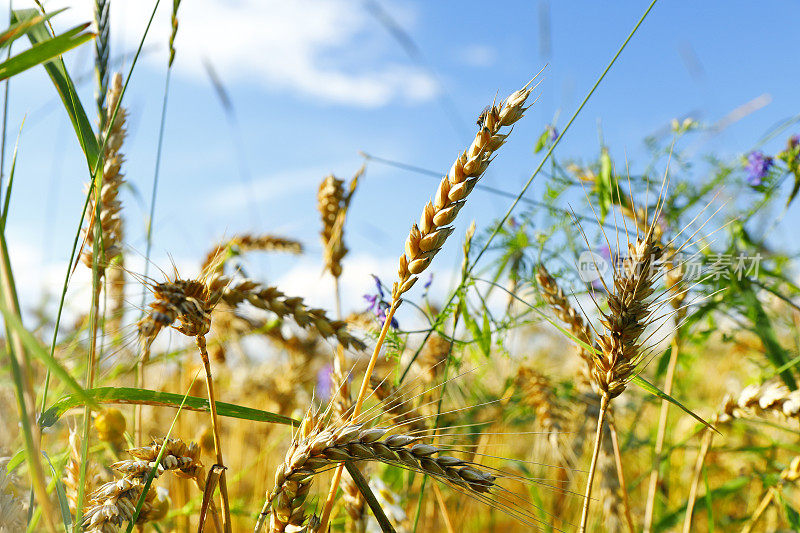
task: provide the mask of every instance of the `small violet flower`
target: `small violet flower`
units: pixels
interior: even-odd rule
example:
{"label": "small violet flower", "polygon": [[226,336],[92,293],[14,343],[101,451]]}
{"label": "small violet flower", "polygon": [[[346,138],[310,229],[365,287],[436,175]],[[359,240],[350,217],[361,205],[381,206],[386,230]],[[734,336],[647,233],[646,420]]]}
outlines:
{"label": "small violet flower", "polygon": [[772,157],[766,156],[760,151],[754,151],[749,154],[747,158],[747,164],[745,168],[748,175],[747,180],[750,185],[755,187],[761,185],[764,179],[768,174],[773,164],[773,160]]}
{"label": "small violet flower", "polygon": [[[382,327],[385,322],[389,307],[390,307],[389,303],[384,300],[384,293],[382,289],[382,285],[380,280],[377,276],[373,275],[376,284],[377,294],[365,294],[364,297],[368,304],[368,310],[372,312],[380,321]],[[399,329],[399,324],[393,316],[390,325],[394,329]]]}

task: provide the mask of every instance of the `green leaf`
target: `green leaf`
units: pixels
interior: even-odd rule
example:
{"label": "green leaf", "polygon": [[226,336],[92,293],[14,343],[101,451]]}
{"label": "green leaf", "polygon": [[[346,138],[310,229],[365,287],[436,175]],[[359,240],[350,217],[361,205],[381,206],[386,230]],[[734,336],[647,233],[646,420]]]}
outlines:
{"label": "green leaf", "polygon": [[777,492],[782,506],[787,519],[793,531],[800,531],[800,514],[784,497],[782,492],[778,490]]}
{"label": "green leaf", "polygon": [[[765,354],[771,363],[777,368],[784,368],[790,359],[786,351],[779,342],[771,321],[758,298],[749,279],[745,278],[738,280],[732,277],[731,285],[741,297],[748,317],[753,324],[753,332],[760,338],[765,350]],[[797,384],[793,374],[789,368],[780,372],[781,378],[790,390],[797,390]]]}
{"label": "green leaf", "polygon": [[[169,393],[144,389],[121,387],[100,387],[84,391],[86,396],[96,403],[103,404],[136,404],[178,408],[185,397],[181,394]],[[216,402],[219,416],[262,422],[275,423],[289,425],[299,425],[299,422],[291,418],[274,413],[223,402]],[[73,394],[63,397],[57,401],[41,415],[40,421],[41,427],[51,427],[69,409],[84,405],[84,400],[78,395]],[[209,411],[209,403],[207,399],[188,396],[182,409],[205,412]]]}
{"label": "green leaf", "polygon": [[65,368],[59,364],[29,331],[25,329],[17,315],[9,310],[3,302],[0,302],[0,313],[2,313],[8,327],[16,332],[19,336],[21,341],[30,355],[34,356],[75,393],[75,398],[81,398],[85,401],[92,401],[90,397],[86,395],[86,391],[76,382]]}
{"label": "green leaf", "polygon": [[357,466],[353,462],[347,461],[345,465],[351,477],[369,506],[380,526],[383,533],[395,533],[395,530],[386,516],[381,506],[369,486],[367,481],[361,473]]}
{"label": "green leaf", "polygon": [[55,483],[55,489],[59,504],[62,522],[64,526],[66,533],[69,533],[72,521],[72,517],[70,512],[69,503],[66,496],[65,488],[60,475],[58,474],[49,457],[43,450],[42,453],[50,467]]}
{"label": "green leaf", "polygon": [[663,392],[657,387],[638,375],[634,375],[631,379],[631,382],[648,392],[664,400],[668,401],[682,410],[710,429],[718,433],[720,433],[713,426],[694,413],[673,397]]}
{"label": "green leaf", "polygon": [[491,325],[488,313],[484,311],[483,318],[483,326],[480,332],[479,341],[479,346],[485,356],[489,357],[491,354]]}
{"label": "green leaf", "polygon": [[540,136],[537,140],[536,144],[534,148],[534,153],[538,153],[545,148],[548,139],[550,134],[547,128]]}
{"label": "green leaf", "polygon": [[0,49],[8,46],[16,40],[24,36],[35,26],[42,24],[54,16],[66,10],[66,7],[48,14],[48,16],[38,15],[16,23],[11,25],[7,30],[0,34]]}
{"label": "green leaf", "polygon": [[[96,167],[99,154],[99,147],[91,124],[81,103],[74,85],[62,60],[47,62],[44,66],[59,94],[76,132],[82,149],[87,159],[88,166],[92,169]],[[28,32],[28,36],[33,45],[47,40],[52,37],[46,28],[42,25],[36,25]],[[18,22],[38,16],[35,9],[24,9],[22,10],[14,10],[12,14],[12,22]]]}
{"label": "green leaf", "polygon": [[58,36],[34,44],[31,48],[12,57],[0,64],[0,80],[6,79],[40,64],[46,63],[93,38],[94,34],[90,32],[82,33],[85,29],[89,27],[90,23],[84,23]]}

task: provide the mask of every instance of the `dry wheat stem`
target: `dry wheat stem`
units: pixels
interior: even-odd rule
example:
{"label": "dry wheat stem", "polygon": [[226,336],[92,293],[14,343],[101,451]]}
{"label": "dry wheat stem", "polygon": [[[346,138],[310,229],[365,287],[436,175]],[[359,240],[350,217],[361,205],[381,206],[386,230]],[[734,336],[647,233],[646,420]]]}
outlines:
{"label": "dry wheat stem", "polygon": [[219,422],[217,414],[216,401],[209,358],[207,350],[205,336],[201,334],[196,336],[196,343],[200,352],[206,376],[207,393],[209,401],[211,422],[216,460],[216,465],[223,468],[222,472],[219,478],[219,483],[222,512],[223,528],[226,533],[230,533],[231,529],[230,506],[227,485],[226,474],[221,445]]}
{"label": "dry wheat stem", "polygon": [[[654,451],[654,465],[649,477],[648,494],[646,505],[643,529],[644,533],[649,533],[654,516],[655,502],[655,497],[658,486],[662,456],[666,434],[666,428],[668,415],[669,403],[667,400],[662,400],[660,409],[656,440]],[[664,393],[668,395],[672,395],[672,386],[680,348],[679,335],[676,331],[671,344],[672,349],[665,378]]]}
{"label": "dry wheat stem", "polygon": [[579,529],[580,533],[584,533],[586,530],[590,505],[593,480],[597,465],[602,437],[602,432],[603,424],[608,408],[610,401],[609,396],[603,395],[601,400],[598,418],[596,435],[590,468],[587,481],[586,489],[583,502],[581,519]]}

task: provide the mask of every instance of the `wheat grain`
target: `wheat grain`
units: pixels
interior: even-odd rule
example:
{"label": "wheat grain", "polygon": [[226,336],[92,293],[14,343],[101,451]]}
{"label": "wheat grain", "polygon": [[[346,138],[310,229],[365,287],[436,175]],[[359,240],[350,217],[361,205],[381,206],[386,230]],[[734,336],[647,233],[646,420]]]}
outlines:
{"label": "wheat grain", "polygon": [[368,428],[360,424],[328,427],[323,427],[318,419],[314,418],[303,424],[276,473],[275,485],[267,499],[264,511],[270,506],[270,533],[288,531],[287,526],[301,528],[305,520],[303,505],[315,474],[337,463],[345,461],[375,461],[402,466],[431,476],[439,480],[458,487],[466,492],[481,496],[496,488],[496,476],[486,472],[466,461],[442,454],[440,448],[420,442],[420,438],[404,434],[387,435],[388,428]]}
{"label": "wheat grain", "polygon": [[349,189],[346,193],[343,187],[344,182],[333,175],[326,176],[320,184],[317,195],[318,207],[322,220],[321,238],[324,251],[324,267],[336,278],[340,277],[342,270],[341,262],[348,251],[344,243],[344,225],[350,202],[359,182],[367,167],[363,164],[350,181]]}
{"label": "wheat grain", "polygon": [[[147,476],[154,470],[154,480],[167,471],[171,471],[179,477],[193,480],[202,491],[205,481],[204,469],[199,459],[199,449],[194,443],[187,445],[177,439],[157,439],[149,446],[132,449],[128,451],[135,458],[114,463],[111,468],[123,475],[120,479],[104,484],[91,494],[83,523],[85,531],[93,533],[116,533],[122,525],[133,519],[136,504],[142,493]],[[155,488],[150,487],[145,502],[137,521],[139,524],[155,519],[163,512],[163,504],[158,502]],[[166,448],[159,462],[155,462],[163,445]]]}
{"label": "wheat grain", "polygon": [[221,272],[230,256],[256,251],[269,252],[281,252],[293,254],[303,254],[303,244],[296,240],[268,234],[259,235],[247,234],[235,235],[226,241],[216,244],[207,254],[202,264],[202,271],[207,272],[213,269]]}
{"label": "wheat grain", "polygon": [[511,126],[522,117],[527,108],[523,106],[531,92],[531,88],[524,88],[513,93],[501,104],[491,106],[483,116],[481,127],[469,148],[460,155],[453,164],[449,172],[441,181],[433,201],[429,201],[423,210],[419,224],[413,224],[405,245],[405,251],[400,257],[398,271],[399,280],[393,285],[392,296],[396,301],[415,284],[419,276],[429,265],[453,230],[451,224],[472,190],[491,162],[493,153],[503,145],[509,134],[500,134],[501,128]]}
{"label": "wheat grain", "polygon": [[365,347],[364,343],[354,337],[347,331],[346,322],[330,320],[324,310],[316,308],[307,307],[302,298],[288,296],[275,287],[266,286],[253,280],[247,279],[239,279],[232,281],[225,276],[217,276],[212,283],[212,292],[216,291],[223,302],[234,308],[246,302],[256,307],[273,313],[282,318],[291,317],[297,325],[303,328],[312,328],[323,338],[334,338],[345,348],[354,348],[360,350]]}
{"label": "wheat grain", "polygon": [[[84,264],[91,267],[93,260],[93,246],[98,237],[95,233],[95,216],[99,216],[103,257],[100,265],[102,270],[113,260],[121,256],[123,235],[123,227],[121,215],[121,203],[118,197],[120,187],[124,182],[124,176],[121,172],[121,166],[124,161],[123,155],[119,151],[127,134],[125,126],[127,113],[124,107],[120,107],[113,124],[109,127],[103,157],[102,185],[99,193],[91,194],[86,213],[87,225],[84,232],[86,242],[82,257]],[[108,92],[106,106],[107,118],[109,122],[121,96],[123,84],[120,73],[115,73]],[[96,204],[99,196],[99,206]]]}

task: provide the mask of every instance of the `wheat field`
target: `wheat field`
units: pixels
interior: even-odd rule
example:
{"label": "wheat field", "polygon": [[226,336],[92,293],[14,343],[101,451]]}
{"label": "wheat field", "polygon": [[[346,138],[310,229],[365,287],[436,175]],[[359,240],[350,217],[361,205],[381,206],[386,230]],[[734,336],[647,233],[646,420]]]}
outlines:
{"label": "wheat field", "polygon": [[[0,344],[0,533],[77,531],[354,532],[576,531],[581,532],[800,531],[800,405],[798,340],[800,291],[794,255],[767,238],[794,209],[800,182],[800,145],[795,120],[780,123],[736,157],[706,156],[693,145],[716,127],[693,118],[671,119],[666,136],[646,141],[652,159],[645,171],[633,170],[602,142],[588,162],[556,149],[638,32],[656,2],[650,2],[568,117],[537,125],[532,116],[549,89],[545,64],[475,109],[467,143],[445,157],[450,165],[422,190],[404,185],[408,198],[425,198],[412,212],[391,196],[376,207],[408,220],[404,240],[390,241],[392,277],[366,276],[369,295],[347,293],[359,229],[351,219],[375,168],[404,164],[361,152],[361,166],[315,177],[316,205],[292,205],[319,238],[310,243],[267,223],[239,233],[222,226],[202,240],[205,251],[188,262],[155,259],[154,209],[169,182],[191,189],[191,176],[158,175],[171,129],[167,113],[173,63],[192,51],[175,47],[186,2],[172,0],[169,28],[146,27],[135,54],[120,66],[111,56],[110,0],[95,0],[93,20],[69,29],[60,12],[38,2],[34,8],[10,10],[10,24],[0,37],[0,78],[8,92],[13,77],[31,68],[42,71],[86,163],[79,227],[69,242],[57,243],[70,257],[43,305],[26,300],[7,218],[17,205],[12,196],[17,161],[37,154],[11,148],[16,125],[3,121],[0,235],[0,307],[5,325]],[[127,152],[139,108],[126,97],[149,32],[161,32],[168,49],[165,86],[152,92],[162,103],[152,180],[131,182]],[[318,274],[305,282],[326,292],[329,308],[294,293],[256,268],[258,257],[311,259]],[[531,151],[535,157],[516,191],[497,191],[484,180],[513,145]],[[94,100],[82,98],[64,55],[85,51],[92,55]],[[502,215],[470,218],[477,194],[494,194],[503,201]],[[144,243],[132,243],[138,201],[148,215]],[[458,259],[448,280],[439,279],[447,256]],[[540,132],[533,138],[519,131],[522,125]]]}

